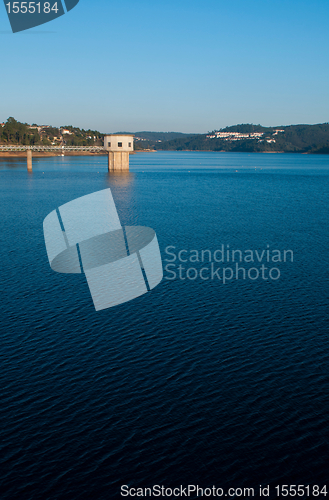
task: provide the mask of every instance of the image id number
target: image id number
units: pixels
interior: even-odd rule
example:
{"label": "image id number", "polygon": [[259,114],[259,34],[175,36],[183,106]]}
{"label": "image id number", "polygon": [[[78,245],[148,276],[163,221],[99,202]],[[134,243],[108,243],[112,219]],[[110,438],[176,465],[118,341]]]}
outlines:
{"label": "image id number", "polygon": [[323,496],[327,497],[327,489],[326,485],[321,487],[317,485],[309,486],[311,485],[284,485],[280,486],[276,486],[275,488],[277,496],[289,497],[294,496],[310,496],[314,497]]}
{"label": "image id number", "polygon": [[8,14],[13,13],[15,14],[20,13],[24,13],[22,14],[28,13],[32,14],[37,13],[43,13],[48,14],[54,12],[57,14],[58,10],[58,2],[55,2],[52,6],[50,2],[24,2],[26,1],[21,2],[13,1],[15,2],[10,2],[6,4]]}

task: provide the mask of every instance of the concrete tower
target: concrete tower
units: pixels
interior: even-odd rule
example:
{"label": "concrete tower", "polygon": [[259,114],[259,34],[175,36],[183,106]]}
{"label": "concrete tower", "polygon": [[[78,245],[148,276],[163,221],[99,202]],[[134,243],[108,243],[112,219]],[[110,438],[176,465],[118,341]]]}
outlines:
{"label": "concrete tower", "polygon": [[129,153],[134,151],[133,135],[117,134],[112,134],[104,136],[104,148],[108,153],[108,171],[129,171]]}

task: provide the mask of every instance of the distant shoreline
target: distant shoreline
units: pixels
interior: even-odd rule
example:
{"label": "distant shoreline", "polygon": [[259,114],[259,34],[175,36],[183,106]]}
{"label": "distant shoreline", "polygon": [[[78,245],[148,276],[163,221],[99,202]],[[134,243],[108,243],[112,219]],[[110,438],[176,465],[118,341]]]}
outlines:
{"label": "distant shoreline", "polygon": [[[199,153],[219,153],[234,154],[238,153],[247,154],[301,154],[305,155],[306,154],[315,155],[320,153],[296,152],[274,151],[260,151],[256,152],[244,151],[224,151],[202,150],[138,150],[129,154],[150,153],[167,153],[165,152],[178,153],[190,152]],[[106,152],[102,153],[82,152],[66,152],[64,155],[50,152],[43,152],[33,151],[33,158],[61,157],[78,156],[89,156],[94,157],[103,156],[107,156]],[[26,158],[26,152],[23,151],[17,152],[0,151],[0,158]],[[322,153],[321,154],[325,155],[329,153]]]}
{"label": "distant shoreline", "polygon": [[[82,151],[77,152],[71,151],[67,152],[63,155],[56,152],[50,152],[32,151],[33,158],[53,157],[72,156],[107,156],[107,152],[94,152]],[[26,158],[26,151],[0,151],[0,157],[13,158]],[[150,153],[157,152],[156,150],[137,150],[130,154],[146,153]]]}
{"label": "distant shoreline", "polygon": [[[9,157],[16,158],[14,157],[22,158],[26,158],[26,151],[8,152],[10,151],[0,151],[0,157]],[[102,153],[80,152],[68,152],[63,156],[106,156],[106,153]],[[61,157],[62,155],[57,153],[32,151],[33,158],[40,157]]]}

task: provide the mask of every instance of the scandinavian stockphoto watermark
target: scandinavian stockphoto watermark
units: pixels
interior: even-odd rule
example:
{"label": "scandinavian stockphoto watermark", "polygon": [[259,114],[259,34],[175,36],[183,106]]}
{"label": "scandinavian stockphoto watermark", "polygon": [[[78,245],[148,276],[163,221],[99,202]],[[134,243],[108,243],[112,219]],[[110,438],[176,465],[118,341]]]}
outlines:
{"label": "scandinavian stockphoto watermark", "polygon": [[232,249],[229,244],[221,244],[217,249],[213,250],[205,249],[201,250],[191,249],[179,249],[175,246],[171,245],[165,248],[165,273],[164,278],[167,280],[188,280],[193,281],[199,279],[204,281],[213,280],[219,280],[222,284],[226,284],[234,280],[252,280],[277,281],[281,276],[281,272],[280,267],[281,263],[294,262],[294,252],[290,249],[272,249],[268,243],[264,249]]}
{"label": "scandinavian stockphoto watermark", "polygon": [[13,33],[19,32],[36,27],[49,22],[63,15],[73,9],[79,2],[79,0],[59,0],[55,1],[53,0],[47,1],[43,0],[37,1],[13,1],[3,0]]}
{"label": "scandinavian stockphoto watermark", "polygon": [[84,274],[86,278],[96,311],[112,307],[124,303],[142,295],[151,290],[161,282],[163,275],[161,256],[156,235],[152,228],[141,226],[126,226],[122,228],[112,194],[109,188],[76,199],[65,204],[50,213],[45,219],[43,225],[45,243],[50,266],[53,271],[64,273]]}
{"label": "scandinavian stockphoto watermark", "polygon": [[[126,226],[122,228],[110,188],[108,188],[73,200],[52,211],[45,219],[43,225],[45,242],[49,263],[52,270],[59,273],[76,273],[85,275],[96,311],[112,307],[124,303],[142,295],[156,287],[163,278],[162,260],[156,234],[152,228],[141,226]],[[281,264],[294,262],[294,254],[291,249],[283,250],[271,248],[268,244],[262,249],[234,249],[228,244],[222,244],[214,250],[180,249],[173,245],[165,247],[165,279],[194,281],[198,279],[203,281],[216,280],[224,285],[235,280],[252,280],[277,281],[281,275]]]}

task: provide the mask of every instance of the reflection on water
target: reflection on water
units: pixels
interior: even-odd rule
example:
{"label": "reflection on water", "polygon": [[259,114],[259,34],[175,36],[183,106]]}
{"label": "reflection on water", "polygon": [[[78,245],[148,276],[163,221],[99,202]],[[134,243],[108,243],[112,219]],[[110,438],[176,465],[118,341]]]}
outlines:
{"label": "reflection on water", "polygon": [[17,169],[21,170],[25,168],[27,171],[27,159],[23,157],[0,157],[0,170],[12,170]]}
{"label": "reflection on water", "polygon": [[121,172],[107,172],[106,178],[108,182],[109,186],[109,187],[116,186],[124,187],[129,185],[133,182],[134,178],[134,174],[132,172],[128,171],[125,171]]}

